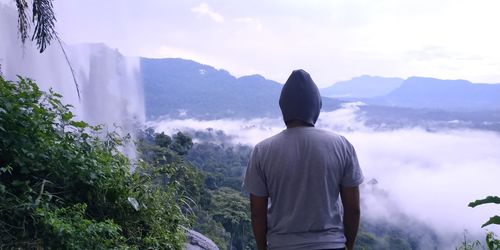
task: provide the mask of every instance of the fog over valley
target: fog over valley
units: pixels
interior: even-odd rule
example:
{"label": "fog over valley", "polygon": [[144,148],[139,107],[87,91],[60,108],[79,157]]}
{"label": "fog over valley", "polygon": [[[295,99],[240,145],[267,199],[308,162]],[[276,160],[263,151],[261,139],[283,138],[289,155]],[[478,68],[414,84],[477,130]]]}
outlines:
{"label": "fog over valley", "polygon": [[[402,213],[412,219],[429,226],[439,235],[442,244],[450,244],[461,237],[464,230],[476,235],[482,233],[481,224],[498,210],[493,206],[486,206],[473,209],[467,207],[468,203],[480,197],[486,197],[499,188],[497,179],[500,174],[500,133],[493,131],[487,131],[464,128],[431,131],[421,127],[409,127],[382,131],[366,126],[359,114],[359,104],[353,103],[331,112],[321,112],[317,127],[344,135],[352,142],[356,149],[365,177],[365,181],[362,193],[364,204],[363,215],[370,220],[380,220],[396,224],[404,224],[405,217],[394,216]],[[279,118],[243,119],[231,119],[211,120],[182,119],[150,121],[146,125],[169,134],[180,131],[210,130],[214,131],[221,130],[231,139],[225,143],[252,145],[285,129],[283,121]],[[497,233],[499,229],[489,228]]]}

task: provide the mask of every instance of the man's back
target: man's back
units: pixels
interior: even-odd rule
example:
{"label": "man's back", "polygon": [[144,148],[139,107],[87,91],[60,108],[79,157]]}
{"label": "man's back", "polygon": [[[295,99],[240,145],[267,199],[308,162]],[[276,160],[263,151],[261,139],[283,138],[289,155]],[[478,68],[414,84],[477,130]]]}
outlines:
{"label": "man's back", "polygon": [[[287,129],[255,146],[245,176],[244,187],[250,194],[250,202],[252,218],[252,226],[257,245],[260,250],[268,249],[330,249],[353,248],[359,224],[360,213],[359,204],[359,185],[363,179],[354,148],[344,137],[329,132],[314,128],[322,106],[322,99],[318,88],[308,73],[303,70],[294,70],[282,88],[279,103]],[[339,202],[339,192],[342,200],[345,211],[342,215],[342,207]]]}
{"label": "man's back", "polygon": [[343,247],[345,242],[343,231],[341,206],[339,202],[339,196],[340,186],[358,186],[362,181],[362,177],[353,147],[344,137],[313,127],[297,127],[288,129],[258,144],[253,151],[244,185],[249,192],[259,196],[268,196],[270,201],[268,212],[267,230],[268,247],[272,249],[316,249],[339,248]]}

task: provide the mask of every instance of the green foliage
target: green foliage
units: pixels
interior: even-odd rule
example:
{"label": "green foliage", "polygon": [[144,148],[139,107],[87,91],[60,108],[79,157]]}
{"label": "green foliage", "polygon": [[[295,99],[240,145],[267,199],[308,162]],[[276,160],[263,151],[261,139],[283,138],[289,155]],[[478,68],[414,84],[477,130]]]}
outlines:
{"label": "green foliage", "polygon": [[[496,196],[489,196],[484,199],[477,200],[473,202],[470,202],[468,206],[473,208],[479,205],[488,204],[500,204],[500,197]],[[493,224],[500,225],[500,216],[496,215],[492,217],[490,217],[490,218],[487,222],[482,225],[482,227],[484,227]]]}
{"label": "green foliage", "polygon": [[473,208],[479,205],[487,204],[491,203],[492,204],[500,204],[500,197],[496,196],[488,196],[484,199],[477,200],[473,202],[470,202],[468,206]]}
{"label": "green foliage", "polygon": [[240,145],[232,146],[228,146],[224,144],[220,145],[209,142],[196,143],[188,153],[186,158],[206,174],[205,184],[208,189],[215,190],[222,187],[228,187],[237,191],[241,191],[243,172],[246,168],[251,150],[251,147]]}
{"label": "green foliage", "polygon": [[465,231],[463,237],[463,239],[461,243],[458,247],[454,248],[457,250],[473,250],[478,249],[482,246],[480,242],[481,241],[475,240],[472,241],[467,238],[467,231]]}
{"label": "green foliage", "polygon": [[488,218],[490,219],[481,226],[483,227],[494,224],[499,225],[500,225],[500,216],[495,215],[495,216]]}
{"label": "green foliage", "polygon": [[185,159],[185,155],[180,155],[187,153],[192,145],[192,141],[190,137],[183,133],[179,132],[171,137],[163,133],[155,133],[154,129],[149,128],[144,131],[139,131],[137,145],[140,154],[139,157],[147,163],[156,167],[148,169],[148,175],[152,172],[158,173],[155,182],[161,186],[165,186],[174,183],[178,183],[179,187],[180,200],[185,199],[187,202],[181,202],[185,211],[193,214],[194,224],[193,229],[200,232],[211,239],[218,245],[220,249],[225,249],[229,243],[232,235],[218,222],[213,219],[211,212],[214,208],[212,206],[212,194],[206,191],[208,190],[204,184],[207,174]]}
{"label": "green foliage", "polygon": [[220,222],[215,221],[209,211],[202,209],[196,211],[197,216],[197,220],[194,229],[202,233],[209,238],[222,250],[226,250],[229,242],[231,241],[231,234],[227,231],[225,229]]}
{"label": "green foliage", "polygon": [[158,179],[158,173],[150,170],[152,166],[142,161],[134,173],[130,172],[130,163],[126,157],[117,150],[124,140],[115,133],[103,133],[100,127],[90,126],[82,121],[75,121],[69,105],[62,104],[60,95],[52,92],[44,93],[31,80],[21,78],[15,83],[0,79],[0,245],[7,248],[49,248],[62,249],[127,248],[144,248],[181,249],[185,239],[184,231],[180,225],[188,223],[188,219],[182,212],[183,207],[178,205],[180,183],[173,181],[166,187],[158,187],[154,181]]}
{"label": "green foliage", "polygon": [[370,232],[364,231],[360,231],[356,239],[356,249],[365,250],[383,250],[387,249],[400,250],[409,250],[418,248],[414,247],[410,244],[410,240],[406,237],[401,236],[394,233],[389,233],[381,236],[377,236]]}
{"label": "green foliage", "polygon": [[213,193],[213,199],[211,214],[214,220],[222,224],[226,231],[231,232],[230,246],[233,245],[235,249],[243,250],[247,248],[254,249],[253,240],[251,236],[251,228],[249,204],[248,200],[232,189],[228,188],[221,188]]}
{"label": "green foliage", "polygon": [[[254,249],[249,219],[249,208],[248,199],[241,194],[241,177],[250,153],[251,148],[244,146],[228,147],[207,142],[193,144],[191,137],[185,133],[179,132],[171,136],[161,133],[155,133],[153,129],[147,129],[139,132],[138,145],[141,159],[155,167],[148,170],[160,171],[156,182],[162,186],[174,182],[179,183],[181,194],[185,197],[189,197],[189,202],[184,207],[194,215],[194,222],[193,229],[212,239],[221,249]],[[197,132],[193,134],[198,141],[214,141],[209,130],[209,134]],[[223,136],[219,130],[217,134]]]}
{"label": "green foliage", "polygon": [[[477,201],[470,202],[468,206],[473,208],[480,205],[489,204],[500,204],[500,197],[496,196],[488,196],[484,199],[476,200]],[[500,249],[500,240],[496,238],[494,233],[489,231],[486,235],[486,246],[487,246],[489,250],[496,250]],[[500,216],[496,215],[491,217],[490,218],[490,219],[481,226],[483,227],[494,224],[496,225],[500,225]]]}
{"label": "green foliage", "polygon": [[399,223],[398,224],[382,220],[376,221],[369,220],[362,217],[361,219],[361,223],[355,245],[356,249],[373,250],[398,249],[437,249],[438,242],[437,235],[426,225],[418,221],[408,217],[400,215],[396,215],[392,218]]}
{"label": "green foliage", "polygon": [[178,198],[185,208],[191,210],[191,206],[199,203],[202,198],[202,194],[204,193],[202,184],[203,180],[203,175],[189,162],[184,159],[183,155],[187,153],[192,146],[192,141],[190,137],[180,132],[171,137],[163,133],[155,133],[153,129],[149,128],[144,131],[139,131],[137,145],[139,152],[139,158],[149,165],[153,166],[141,173],[155,176],[153,182],[164,188],[176,183],[178,192]]}
{"label": "green foliage", "polygon": [[488,249],[493,250],[499,250],[500,248],[500,240],[496,238],[496,235],[492,232],[488,232],[486,236],[486,244],[488,248]]}
{"label": "green foliage", "polygon": [[36,209],[35,215],[39,220],[40,229],[47,235],[47,239],[42,244],[45,248],[54,249],[76,249],[80,248],[91,249],[107,249],[118,246],[124,245],[125,240],[121,234],[121,228],[111,220],[107,220],[100,222],[86,218],[85,213],[87,208],[86,204],[75,204],[74,206],[65,208],[57,208],[50,210],[46,208],[42,207]]}
{"label": "green foliage", "polygon": [[372,247],[374,246],[378,243],[376,238],[373,234],[366,232],[359,232],[356,238],[356,247],[357,245],[358,249],[362,250],[373,249],[369,247]]}
{"label": "green foliage", "polygon": [[193,145],[193,143],[190,137],[186,135],[181,132],[179,132],[173,136],[174,141],[175,143],[171,147],[173,151],[180,155],[184,155],[190,150]]}

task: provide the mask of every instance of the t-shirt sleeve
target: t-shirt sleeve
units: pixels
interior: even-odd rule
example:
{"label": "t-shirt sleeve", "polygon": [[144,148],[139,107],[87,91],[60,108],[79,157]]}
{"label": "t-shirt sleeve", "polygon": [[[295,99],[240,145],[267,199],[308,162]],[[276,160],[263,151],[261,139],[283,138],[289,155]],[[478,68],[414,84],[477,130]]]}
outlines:
{"label": "t-shirt sleeve", "polygon": [[359,186],[363,182],[364,178],[362,171],[359,164],[356,152],[353,146],[348,140],[344,138],[346,145],[346,154],[345,158],[346,160],[341,183],[342,187],[352,187]]}
{"label": "t-shirt sleeve", "polygon": [[261,167],[259,162],[258,149],[259,148],[255,147],[252,152],[247,168],[243,184],[243,188],[248,192],[252,194],[260,197],[264,197],[268,196],[268,192],[265,175]]}

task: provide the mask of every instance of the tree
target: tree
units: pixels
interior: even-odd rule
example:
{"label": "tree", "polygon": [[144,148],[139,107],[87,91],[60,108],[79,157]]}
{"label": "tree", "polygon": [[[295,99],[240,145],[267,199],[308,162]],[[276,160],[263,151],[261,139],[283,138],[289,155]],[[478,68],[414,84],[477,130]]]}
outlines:
{"label": "tree", "polygon": [[239,193],[229,188],[221,188],[213,193],[212,216],[215,221],[222,224],[226,231],[230,233],[230,241],[229,245],[231,250],[233,245],[236,249],[243,250],[247,248],[254,249],[252,238],[251,229],[249,202],[246,198],[242,197]]}

